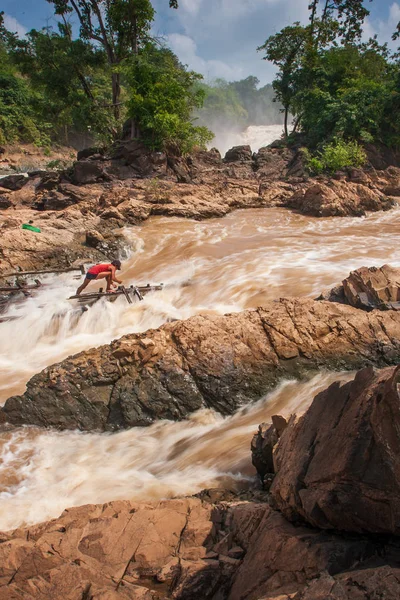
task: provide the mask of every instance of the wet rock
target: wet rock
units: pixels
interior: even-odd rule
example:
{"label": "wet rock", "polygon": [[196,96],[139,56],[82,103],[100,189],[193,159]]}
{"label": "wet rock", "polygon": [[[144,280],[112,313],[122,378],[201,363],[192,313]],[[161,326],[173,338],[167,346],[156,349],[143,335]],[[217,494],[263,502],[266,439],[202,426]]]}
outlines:
{"label": "wet rock", "polygon": [[21,174],[14,174],[16,175],[11,175],[1,178],[0,179],[0,187],[7,189],[11,191],[15,191],[19,190],[27,184],[29,180],[29,177],[25,175]]}
{"label": "wet rock", "polygon": [[[45,370],[31,379],[24,395],[10,398],[2,409],[10,423],[57,427],[61,429],[106,430],[148,425],[159,419],[181,420],[202,407],[212,408],[225,415],[232,414],[242,405],[260,398],[286,376],[302,378],[306,373],[321,367],[354,369],[370,364],[389,365],[400,359],[400,313],[392,311],[384,313],[368,313],[343,305],[306,299],[281,299],[256,310],[223,316],[196,316],[186,321],[170,323],[144,334],[128,335],[109,345],[83,352]],[[145,338],[154,342],[144,348],[140,341]]]}
{"label": "wet rock", "polygon": [[88,194],[85,188],[83,188],[67,183],[63,183],[58,186],[59,192],[68,197],[74,202],[72,203],[78,203],[83,202],[88,199]]}
{"label": "wet rock", "polygon": [[268,423],[264,423],[259,426],[258,432],[254,435],[251,443],[252,463],[261,479],[261,480],[264,485],[265,475],[274,473],[273,450],[287,425],[286,419],[280,416],[274,416],[272,419],[272,424]]}
{"label": "wet rock", "polygon": [[290,520],[302,519],[319,528],[400,535],[400,439],[398,433],[400,429],[400,401],[399,394],[400,366],[377,371],[370,367],[357,373],[354,380],[346,384],[334,383],[325,391],[317,395],[308,411],[298,422],[287,428],[274,452],[274,463],[277,474],[271,489],[274,504]]}
{"label": "wet rock", "polygon": [[250,145],[242,145],[240,146],[236,146],[227,151],[223,160],[228,163],[231,162],[243,162],[252,161],[253,156]]}

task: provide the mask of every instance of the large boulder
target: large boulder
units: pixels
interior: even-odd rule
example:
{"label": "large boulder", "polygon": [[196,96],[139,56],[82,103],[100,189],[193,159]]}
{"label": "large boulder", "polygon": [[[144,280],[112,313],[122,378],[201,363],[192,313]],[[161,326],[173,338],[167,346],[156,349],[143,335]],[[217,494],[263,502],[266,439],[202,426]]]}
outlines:
{"label": "large boulder", "polygon": [[350,273],[350,275],[342,281],[342,285],[337,286],[327,293],[321,295],[319,299],[325,299],[330,301],[343,303],[358,308],[369,311],[376,309],[383,310],[387,310],[391,309],[400,310],[400,269],[386,265],[379,267],[362,267]]}
{"label": "large boulder", "polygon": [[62,429],[105,430],[148,425],[159,419],[181,420],[200,408],[211,408],[225,415],[232,414],[242,405],[258,399],[277,384],[280,379],[287,376],[300,378],[320,367],[347,369],[361,368],[367,364],[388,365],[400,360],[400,313],[391,311],[384,313],[369,313],[339,304],[301,299],[281,299],[256,310],[223,316],[196,316],[186,321],[171,323],[145,333],[125,336],[109,345],[83,352],[45,370],[31,379],[24,395],[9,398],[1,410],[10,423],[57,427]]}
{"label": "large boulder", "polygon": [[233,162],[245,162],[252,161],[253,156],[250,145],[242,145],[240,146],[236,146],[228,150],[225,155],[224,160],[226,163]]}
{"label": "large boulder", "polygon": [[282,205],[307,215],[320,217],[337,216],[363,216],[368,211],[375,211],[388,210],[395,205],[395,201],[383,193],[377,188],[373,189],[366,185],[353,183],[345,181],[330,181],[322,180],[318,182],[313,181],[306,187],[302,187],[295,192],[292,197],[285,199]]}
{"label": "large boulder", "polygon": [[137,140],[120,141],[113,151],[112,156],[114,163],[120,163],[129,167],[133,171],[131,176],[148,177],[165,176],[167,172],[167,155],[163,152],[155,152],[146,147],[143,143]]}
{"label": "large boulder", "polygon": [[16,191],[21,189],[28,183],[29,179],[28,175],[20,174],[16,174],[0,178],[0,187],[7,189],[11,191]]}
{"label": "large boulder", "polygon": [[271,181],[272,180],[278,180],[286,177],[289,165],[293,159],[293,152],[287,148],[278,148],[267,146],[259,149],[254,158],[257,175],[259,179]]}
{"label": "large boulder", "polygon": [[72,176],[72,180],[73,184],[78,185],[92,184],[97,182],[106,181],[110,179],[106,174],[104,168],[104,164],[100,161],[82,160],[75,163],[73,167]]}
{"label": "large boulder", "polygon": [[400,367],[389,368],[377,371],[370,367],[357,373],[353,381],[345,384],[335,383],[326,390],[316,396],[310,408],[297,424],[291,425],[284,432],[275,451],[274,460],[277,474],[271,489],[274,504],[290,520],[302,519],[319,528],[400,535],[400,399],[399,395]]}

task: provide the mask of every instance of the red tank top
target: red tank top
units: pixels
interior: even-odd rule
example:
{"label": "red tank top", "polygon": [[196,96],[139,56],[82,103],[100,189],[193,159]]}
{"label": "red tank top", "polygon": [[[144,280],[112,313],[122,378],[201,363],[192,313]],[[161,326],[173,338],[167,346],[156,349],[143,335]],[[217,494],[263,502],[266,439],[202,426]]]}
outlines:
{"label": "red tank top", "polygon": [[99,264],[91,267],[88,271],[88,273],[96,275],[103,272],[111,271],[112,265],[110,264]]}

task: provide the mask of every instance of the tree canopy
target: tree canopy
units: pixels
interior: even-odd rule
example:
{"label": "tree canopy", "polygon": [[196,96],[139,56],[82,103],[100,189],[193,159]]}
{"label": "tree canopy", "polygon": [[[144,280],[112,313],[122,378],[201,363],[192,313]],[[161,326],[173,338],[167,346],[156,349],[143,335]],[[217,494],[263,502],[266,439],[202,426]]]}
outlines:
{"label": "tree canopy", "polygon": [[[264,58],[274,63],[279,70],[273,84],[277,98],[284,107],[286,136],[300,131],[306,144],[313,148],[336,143],[340,140],[351,143],[377,142],[396,147],[400,147],[400,71],[399,54],[389,51],[387,44],[380,45],[377,36],[366,43],[362,41],[363,23],[369,12],[363,0],[314,0],[309,3],[310,19],[307,25],[296,23],[269,37],[259,50],[264,52]],[[293,130],[289,131],[290,116],[293,120]],[[393,39],[400,35],[398,26]]]}

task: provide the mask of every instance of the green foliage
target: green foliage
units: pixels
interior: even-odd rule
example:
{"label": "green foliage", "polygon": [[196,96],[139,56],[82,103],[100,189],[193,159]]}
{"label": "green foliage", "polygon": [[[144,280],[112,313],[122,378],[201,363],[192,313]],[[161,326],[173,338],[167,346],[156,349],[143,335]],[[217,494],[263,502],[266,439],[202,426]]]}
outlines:
{"label": "green foliage", "polygon": [[316,175],[324,172],[333,173],[337,171],[352,167],[361,167],[365,164],[367,157],[365,151],[356,141],[348,142],[338,139],[336,139],[325,146],[321,152],[317,153],[317,155],[312,157],[309,155],[307,166],[312,175]]}
{"label": "green foliage", "polygon": [[10,73],[0,73],[0,143],[23,141],[34,143],[39,146],[47,146],[51,142],[47,132],[50,128],[50,124],[42,120],[38,120],[33,108],[35,99],[26,83],[21,79]]}
{"label": "green foliage", "polygon": [[[308,146],[316,148],[338,139],[368,143],[376,142],[395,147],[400,147],[400,64],[397,55],[390,54],[387,44],[380,45],[376,37],[365,43],[360,42],[363,21],[369,13],[361,0],[332,0],[328,2],[313,0],[310,4],[310,24],[304,27],[297,23],[270,37],[260,49],[265,51],[265,58],[272,61],[280,69],[273,84],[277,97],[285,107],[286,122],[289,114],[293,115],[296,129],[300,130]],[[312,168],[317,172],[320,167],[316,161]],[[286,127],[287,136],[290,130]]]}
{"label": "green foliage", "polygon": [[191,119],[192,110],[201,106],[204,96],[204,91],[194,86],[202,77],[191,71],[187,71],[179,62],[174,54],[166,48],[157,48],[149,43],[143,53],[129,63],[125,69],[125,74],[128,84],[128,114],[138,125],[141,136],[150,147],[157,150],[169,148],[179,153],[188,153],[196,146],[203,146],[212,139],[213,135],[206,127],[196,126]]}

